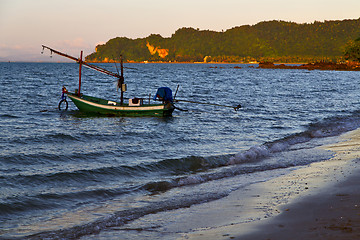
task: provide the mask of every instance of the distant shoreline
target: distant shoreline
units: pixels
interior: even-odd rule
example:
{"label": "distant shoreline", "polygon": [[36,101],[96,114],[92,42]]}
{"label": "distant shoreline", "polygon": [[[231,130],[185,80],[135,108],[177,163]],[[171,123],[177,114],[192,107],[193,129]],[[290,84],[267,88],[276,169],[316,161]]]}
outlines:
{"label": "distant shoreline", "polygon": [[[264,69],[292,69],[315,70],[326,70],[349,71],[360,71],[360,63],[353,62],[347,63],[318,62],[312,63],[274,63],[270,62],[248,63],[240,63],[232,62],[234,63],[224,62],[206,62],[208,63],[202,62],[124,62],[127,64],[193,64],[216,65],[252,65],[253,68]],[[8,64],[17,63],[72,63],[77,64],[74,62],[57,62],[43,61],[45,62],[37,61],[5,61],[1,62],[0,63],[10,63]],[[98,64],[103,63],[107,64],[111,64],[115,62],[89,62],[87,63]],[[236,66],[233,68],[241,68],[240,66]],[[217,66],[212,68],[218,68]]]}

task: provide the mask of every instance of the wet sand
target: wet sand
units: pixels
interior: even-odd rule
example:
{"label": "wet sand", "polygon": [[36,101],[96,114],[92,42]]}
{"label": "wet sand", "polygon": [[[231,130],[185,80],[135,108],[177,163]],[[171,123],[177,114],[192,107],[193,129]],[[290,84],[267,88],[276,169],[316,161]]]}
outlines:
{"label": "wet sand", "polygon": [[315,195],[309,196],[288,205],[282,209],[283,213],[271,220],[258,226],[253,233],[237,236],[236,239],[290,239],[360,239],[360,192],[359,188],[360,178],[360,172],[358,171],[346,180]]}
{"label": "wet sand", "polygon": [[[341,141],[332,145],[323,146],[324,149],[330,150],[336,153],[332,159],[328,161],[315,163],[303,168],[298,169],[287,175],[265,182],[255,184],[248,188],[244,195],[244,190],[234,191],[226,198],[203,205],[201,209],[194,210],[192,215],[207,222],[207,227],[196,228],[196,220],[190,216],[188,220],[194,224],[191,232],[183,233],[181,239],[237,239],[241,240],[270,239],[360,239],[360,129],[340,136]],[[250,216],[248,221],[239,221],[241,215]]]}

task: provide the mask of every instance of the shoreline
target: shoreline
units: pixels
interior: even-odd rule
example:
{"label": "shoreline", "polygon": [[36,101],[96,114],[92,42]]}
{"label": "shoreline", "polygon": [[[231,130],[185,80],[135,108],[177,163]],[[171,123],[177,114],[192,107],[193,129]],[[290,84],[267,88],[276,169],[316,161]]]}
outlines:
{"label": "shoreline", "polygon": [[[341,141],[330,145],[326,145],[320,148],[335,152],[335,156],[329,160],[322,162],[317,162],[296,170],[288,174],[268,181],[255,184],[249,188],[245,195],[243,190],[234,191],[228,197],[211,204],[217,208],[208,208],[207,213],[216,217],[206,229],[194,229],[190,232],[182,234],[181,239],[237,239],[241,240],[264,239],[289,239],[290,235],[292,239],[349,239],[360,238],[360,189],[358,185],[360,177],[360,128],[339,137]],[[238,222],[233,212],[241,213],[238,206],[243,205],[243,199],[248,199],[245,203],[250,205],[243,214],[260,213],[266,211],[270,212],[269,216],[255,221],[243,222]],[[231,213],[226,216],[219,216],[227,213]]]}
{"label": "shoreline", "polygon": [[[336,63],[326,62],[304,63],[282,63],[262,62],[247,63],[225,62],[124,62],[127,64],[189,64],[208,65],[212,66],[214,65],[216,66],[211,68],[219,68],[215,65],[234,65],[236,69],[241,69],[243,65],[248,65],[252,68],[263,69],[285,69],[283,70],[291,69],[310,70],[308,71],[315,70],[320,70],[324,71],[328,70],[341,71],[360,71],[360,63]],[[63,61],[52,62],[50,61],[14,61],[10,62],[0,62],[1,63],[11,64],[14,63],[71,63],[73,62]],[[112,64],[115,62],[93,62],[91,61],[87,63],[96,64]],[[220,69],[223,67],[219,67]]]}

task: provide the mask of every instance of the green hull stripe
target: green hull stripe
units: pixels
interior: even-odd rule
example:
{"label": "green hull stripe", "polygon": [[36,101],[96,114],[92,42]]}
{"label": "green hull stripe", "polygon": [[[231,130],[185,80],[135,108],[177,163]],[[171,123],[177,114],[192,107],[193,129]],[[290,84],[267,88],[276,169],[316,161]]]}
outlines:
{"label": "green hull stripe", "polygon": [[[104,114],[127,115],[171,115],[174,109],[172,105],[168,107],[164,104],[144,104],[140,106],[136,106],[120,105],[119,103],[113,102],[98,98],[83,95],[81,98],[75,95],[68,93],[69,98],[73,101],[80,111]],[[109,102],[117,105],[106,104]]]}

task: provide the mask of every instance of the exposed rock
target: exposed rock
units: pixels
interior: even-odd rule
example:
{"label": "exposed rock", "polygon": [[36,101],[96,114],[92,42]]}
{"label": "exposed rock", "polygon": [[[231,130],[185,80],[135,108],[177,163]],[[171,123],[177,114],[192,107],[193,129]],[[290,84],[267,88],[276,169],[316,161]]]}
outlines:
{"label": "exposed rock", "polygon": [[356,63],[352,62],[348,63],[342,63],[324,62],[320,62],[310,63],[299,65],[291,65],[279,64],[275,65],[274,63],[270,62],[260,62],[258,68],[269,69],[296,69],[317,70],[328,70],[349,71],[360,71],[360,63]]}
{"label": "exposed rock", "polygon": [[157,53],[158,53],[158,54],[161,58],[165,58],[169,53],[169,50],[167,49],[162,49],[158,47],[155,47],[149,44],[149,42],[147,42],[146,46],[147,46],[149,51],[151,55],[153,55]]}

